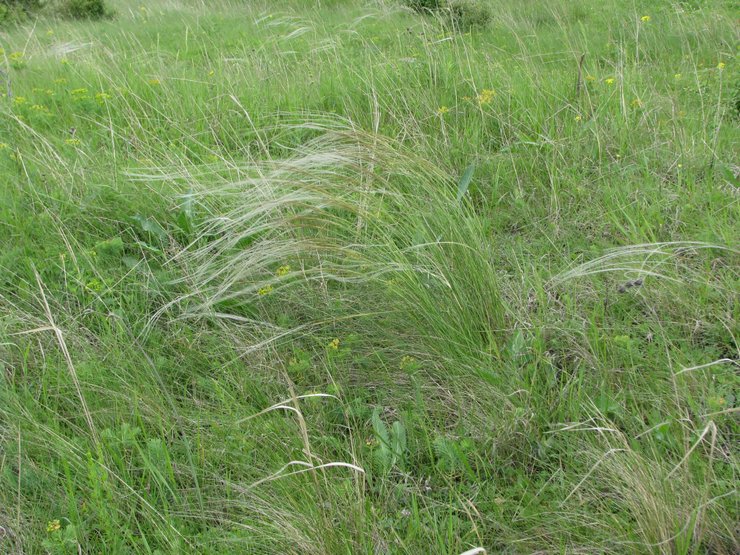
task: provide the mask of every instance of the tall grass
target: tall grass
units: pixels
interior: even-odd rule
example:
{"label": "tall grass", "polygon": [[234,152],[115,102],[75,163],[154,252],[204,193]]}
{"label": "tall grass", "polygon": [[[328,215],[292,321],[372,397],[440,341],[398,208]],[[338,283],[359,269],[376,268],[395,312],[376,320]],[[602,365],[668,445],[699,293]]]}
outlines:
{"label": "tall grass", "polygon": [[45,19],[3,31],[0,39],[10,90],[0,109],[0,553],[460,553],[483,547],[490,553],[736,553],[736,430],[738,274],[734,12],[728,2],[498,2],[489,28],[462,33],[392,2],[285,2],[121,2],[116,20],[84,23]]}

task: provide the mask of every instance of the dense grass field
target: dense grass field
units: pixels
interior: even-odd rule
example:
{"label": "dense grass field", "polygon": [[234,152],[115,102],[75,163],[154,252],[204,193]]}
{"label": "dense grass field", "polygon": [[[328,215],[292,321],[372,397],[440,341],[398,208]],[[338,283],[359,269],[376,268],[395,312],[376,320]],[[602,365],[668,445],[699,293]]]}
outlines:
{"label": "dense grass field", "polygon": [[730,0],[486,0],[494,14],[487,27],[456,30],[442,17],[419,14],[392,0],[120,0],[111,20],[79,22],[44,17],[0,30],[3,96],[0,100],[0,554],[244,554],[437,554],[484,553],[738,554],[738,395],[740,391],[740,89],[738,11]]}

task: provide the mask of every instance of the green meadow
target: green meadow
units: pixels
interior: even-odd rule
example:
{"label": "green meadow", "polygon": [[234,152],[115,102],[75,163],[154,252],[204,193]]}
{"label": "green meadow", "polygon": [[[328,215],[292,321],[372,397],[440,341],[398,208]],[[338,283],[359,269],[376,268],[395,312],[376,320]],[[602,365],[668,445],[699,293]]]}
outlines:
{"label": "green meadow", "polygon": [[738,552],[738,398],[740,391],[740,88],[738,9],[731,0],[479,0],[491,17],[452,25],[447,11],[417,12],[398,0],[119,0],[110,19],[79,21],[43,14],[0,28],[0,504],[0,553],[6,554],[494,554],[591,554],[730,555]]}

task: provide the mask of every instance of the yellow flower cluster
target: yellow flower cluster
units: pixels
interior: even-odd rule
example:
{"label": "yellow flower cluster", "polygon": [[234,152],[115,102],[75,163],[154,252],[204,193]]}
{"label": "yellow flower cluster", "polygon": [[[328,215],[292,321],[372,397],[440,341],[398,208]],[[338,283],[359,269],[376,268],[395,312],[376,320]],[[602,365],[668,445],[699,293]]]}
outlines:
{"label": "yellow flower cluster", "polygon": [[477,99],[480,105],[485,105],[490,103],[493,99],[495,95],[495,91],[491,89],[483,89],[477,97]]}
{"label": "yellow flower cluster", "polygon": [[288,265],[283,265],[277,269],[276,274],[278,277],[282,277],[286,275],[291,271],[291,267]]}
{"label": "yellow flower cluster", "polygon": [[52,520],[47,523],[47,532],[49,533],[53,533],[61,529],[61,524],[60,520],[56,519]]}
{"label": "yellow flower cluster", "polygon": [[263,296],[270,294],[273,290],[273,289],[272,285],[268,285],[263,287],[258,290],[258,295]]}
{"label": "yellow flower cluster", "polygon": [[446,106],[440,106],[437,110],[437,115],[442,116],[450,111],[450,109]]}
{"label": "yellow flower cluster", "polygon": [[414,365],[416,363],[416,359],[412,356],[406,355],[401,360],[400,365],[400,369],[403,370],[409,367]]}
{"label": "yellow flower cluster", "polygon": [[332,350],[337,350],[339,349],[340,341],[338,338],[334,338],[331,342],[328,343],[327,348],[331,349]]}
{"label": "yellow flower cluster", "polygon": [[646,23],[651,21],[651,16],[649,15],[644,15],[641,17],[641,21],[645,23]]}
{"label": "yellow flower cluster", "polygon": [[85,100],[89,99],[88,90],[87,88],[78,88],[70,91],[71,96],[75,100]]}

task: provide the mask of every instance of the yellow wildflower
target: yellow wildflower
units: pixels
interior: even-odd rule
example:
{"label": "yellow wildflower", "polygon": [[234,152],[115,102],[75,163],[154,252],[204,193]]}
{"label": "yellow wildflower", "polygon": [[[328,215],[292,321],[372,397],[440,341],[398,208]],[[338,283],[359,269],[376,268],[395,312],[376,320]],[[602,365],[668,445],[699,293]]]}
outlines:
{"label": "yellow wildflower", "polygon": [[55,34],[54,30],[50,29],[49,29],[46,31],[46,35],[49,36],[53,36]]}
{"label": "yellow wildflower", "polygon": [[613,78],[608,78],[603,81],[608,85],[612,85],[615,83],[615,79]]}
{"label": "yellow wildflower", "polygon": [[13,52],[8,56],[11,61],[19,61],[23,59],[25,53],[18,51],[15,52]]}
{"label": "yellow wildflower", "polygon": [[641,108],[643,105],[642,101],[638,98],[636,98],[632,100],[631,105],[634,108]]}
{"label": "yellow wildflower", "polygon": [[416,363],[416,359],[412,356],[406,355],[401,360],[400,365],[400,369],[403,370],[409,367],[414,365]]}
{"label": "yellow wildflower", "polygon": [[650,22],[651,18],[651,16],[649,15],[644,15],[641,17],[641,21],[645,23]]}
{"label": "yellow wildflower", "polygon": [[103,102],[112,97],[108,94],[104,92],[97,92],[95,96],[96,100],[100,101],[98,102]]}
{"label": "yellow wildflower", "polygon": [[209,77],[211,77],[215,75],[215,70],[211,69],[208,74]]}
{"label": "yellow wildflower", "polygon": [[681,73],[677,73],[674,75],[674,79],[678,80],[682,78],[682,74]]}
{"label": "yellow wildflower", "polygon": [[724,62],[719,62],[717,66],[717,70],[718,68],[721,72],[721,70],[725,69],[726,65]]}
{"label": "yellow wildflower", "polygon": [[47,525],[47,532],[49,533],[53,533],[61,529],[61,524],[59,520],[58,519],[54,519],[54,520],[48,522]]}
{"label": "yellow wildflower", "polygon": [[67,83],[67,79],[65,78],[58,78],[54,80],[55,85],[56,84],[65,84]]}
{"label": "yellow wildflower", "polygon": [[65,139],[65,144],[75,146],[77,146],[81,144],[81,142],[79,139],[75,138],[67,138],[69,139]]}
{"label": "yellow wildflower", "polygon": [[575,121],[578,122],[582,121],[582,116],[580,115],[576,115],[575,117]]}
{"label": "yellow wildflower", "polygon": [[585,80],[589,82],[592,82],[596,80],[596,77],[592,75],[588,74],[587,76],[586,74]]}
{"label": "yellow wildflower", "polygon": [[72,100],[86,100],[89,98],[88,94],[88,90],[83,87],[78,89],[73,89],[68,93],[72,95]]}
{"label": "yellow wildflower", "polygon": [[7,143],[1,142],[0,143],[0,150],[4,150],[9,148],[9,145]]}
{"label": "yellow wildflower", "polygon": [[158,79],[150,79],[148,82],[149,84],[153,86],[157,86],[161,84],[160,80]]}
{"label": "yellow wildflower", "polygon": [[69,60],[65,57],[60,59],[60,63],[63,65],[67,65],[69,64]]}
{"label": "yellow wildflower", "polygon": [[278,277],[282,277],[288,274],[291,270],[291,269],[290,265],[283,265],[277,269],[276,274]]}
{"label": "yellow wildflower", "polygon": [[480,105],[489,104],[492,100],[495,94],[495,91],[491,89],[483,89],[479,95],[478,95],[477,99]]}
{"label": "yellow wildflower", "polygon": [[440,106],[437,110],[437,115],[439,115],[441,116],[449,112],[450,111],[448,107],[446,106]]}
{"label": "yellow wildflower", "polygon": [[273,290],[273,289],[272,285],[268,285],[263,287],[258,290],[258,295],[263,296],[270,294]]}
{"label": "yellow wildflower", "polygon": [[30,107],[33,111],[45,113],[49,113],[49,109],[45,105],[35,104]]}
{"label": "yellow wildflower", "polygon": [[21,96],[17,96],[13,98],[13,103],[16,105],[23,105],[27,103],[27,99],[25,97]]}
{"label": "yellow wildflower", "polygon": [[330,342],[328,343],[327,348],[328,348],[332,350],[338,350],[340,342],[339,338],[335,338]]}

